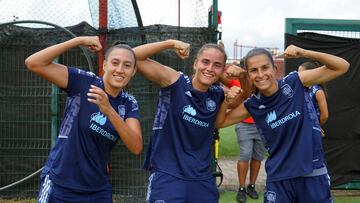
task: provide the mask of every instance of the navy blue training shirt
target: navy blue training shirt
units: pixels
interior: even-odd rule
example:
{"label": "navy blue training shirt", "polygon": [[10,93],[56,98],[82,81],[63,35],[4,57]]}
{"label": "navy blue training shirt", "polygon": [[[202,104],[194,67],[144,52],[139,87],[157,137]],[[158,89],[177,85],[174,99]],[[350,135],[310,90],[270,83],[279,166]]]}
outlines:
{"label": "navy blue training shirt", "polygon": [[[119,140],[119,136],[113,126],[104,114],[101,113],[97,105],[89,102],[87,94],[89,91],[90,85],[94,85],[104,89],[104,85],[102,79],[96,76],[95,74],[78,69],[68,67],[69,76],[68,85],[65,91],[67,92],[67,98],[65,110],[57,141],[54,147],[51,151],[44,169],[46,171],[50,171],[50,177],[53,182],[61,186],[77,191],[98,191],[110,186],[107,171],[107,167],[110,151]],[[138,106],[136,99],[125,92],[120,92],[116,98],[108,95],[110,104],[119,114],[122,119],[133,118],[139,119]]]}
{"label": "navy blue training shirt", "polygon": [[271,182],[298,177],[309,174],[316,168],[324,167],[324,157],[321,142],[321,132],[319,122],[313,105],[308,93],[309,89],[302,84],[300,80],[297,72],[292,72],[278,82],[279,90],[271,96],[267,97],[259,93],[253,94],[244,104],[247,109],[253,118],[265,142],[265,146],[269,152],[269,156],[266,162],[265,167],[267,174],[267,181]]}
{"label": "navy blue training shirt", "polygon": [[207,179],[212,177],[210,169],[211,155],[211,149],[217,112],[224,97],[223,89],[219,86],[211,86],[207,92],[199,92],[192,87],[191,79],[181,73],[179,78],[176,82],[169,86],[161,89],[157,106],[157,110],[153,126],[153,130],[144,165],[144,168],[153,171],[158,171],[166,173],[182,179],[195,180]]}

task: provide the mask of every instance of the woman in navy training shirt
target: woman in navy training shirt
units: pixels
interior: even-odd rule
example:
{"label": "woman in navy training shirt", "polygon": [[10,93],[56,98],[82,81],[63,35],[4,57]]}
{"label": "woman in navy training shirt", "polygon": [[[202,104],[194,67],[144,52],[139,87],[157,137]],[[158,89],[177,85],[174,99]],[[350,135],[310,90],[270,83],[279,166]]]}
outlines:
{"label": "woman in navy training shirt", "polygon": [[[226,108],[224,104],[220,110],[217,125],[223,127],[234,124],[251,115],[254,119],[264,139],[269,155],[265,167],[267,174],[266,190],[264,197],[266,202],[279,202],[283,203],[298,202],[311,203],[324,202],[332,202],[330,191],[330,183],[321,142],[321,128],[314,108],[308,93],[308,87],[329,81],[347,72],[349,65],[347,61],[339,57],[324,53],[304,49],[291,45],[285,50],[285,57],[306,57],[320,62],[325,65],[315,69],[298,72],[292,72],[280,80],[276,80],[272,55],[265,49],[257,48],[249,51],[245,59],[245,66],[247,70],[248,76],[258,90],[246,101],[230,112],[226,113]],[[228,70],[229,75],[238,75],[239,69]]]}
{"label": "woman in navy training shirt", "polygon": [[106,52],[103,68],[104,72],[103,78],[99,78],[95,74],[52,62],[59,56],[70,49],[81,45],[87,47],[92,51],[98,51],[102,49],[98,37],[78,37],[42,50],[28,57],[25,62],[29,70],[61,88],[67,92],[66,108],[56,143],[49,156],[41,175],[41,186],[37,202],[112,202],[112,193],[107,170],[110,151],[120,139],[132,153],[139,154],[142,150],[142,138],[136,99],[122,90],[134,75],[136,71],[135,64],[135,56],[133,51],[128,45],[115,45]]}
{"label": "woman in navy training shirt", "polygon": [[[220,86],[212,84],[217,82],[224,69],[226,58],[224,49],[215,44],[206,44],[199,50],[193,65],[194,75],[190,77],[169,67],[152,60],[149,57],[166,49],[173,49],[183,60],[189,56],[189,44],[174,39],[139,46],[134,49],[137,57],[138,72],[161,87],[157,106],[157,110],[153,126],[152,136],[150,141],[144,166],[151,174],[148,187],[147,202],[196,203],[202,202],[213,203],[218,202],[218,192],[210,170],[211,156],[212,135],[218,110],[224,99],[224,93]],[[239,92],[239,88],[233,88],[224,103]]]}
{"label": "woman in navy training shirt", "polygon": [[[324,82],[323,84],[315,85],[309,87],[309,95],[314,105],[321,127],[322,126],[326,123],[327,120],[329,115],[326,96],[327,96],[326,91],[326,85]],[[298,72],[305,70],[313,69],[318,67],[321,66],[318,62],[312,61],[310,62],[305,62],[298,67]],[[323,129],[322,130],[322,136],[325,136]]]}

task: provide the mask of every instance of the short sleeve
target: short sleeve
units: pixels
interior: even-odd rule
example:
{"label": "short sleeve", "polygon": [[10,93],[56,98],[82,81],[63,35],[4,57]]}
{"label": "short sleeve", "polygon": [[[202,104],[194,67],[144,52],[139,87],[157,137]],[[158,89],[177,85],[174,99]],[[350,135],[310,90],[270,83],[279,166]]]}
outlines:
{"label": "short sleeve", "polygon": [[86,89],[88,89],[91,87],[90,86],[97,77],[94,73],[85,71],[77,68],[69,67],[68,68],[68,84],[66,89],[64,89],[68,94],[69,95],[75,95],[82,92]]}
{"label": "short sleeve", "polygon": [[136,97],[134,97],[130,95],[128,95],[128,98],[127,105],[125,117],[124,119],[131,118],[140,119],[139,108],[138,104],[135,98]]}

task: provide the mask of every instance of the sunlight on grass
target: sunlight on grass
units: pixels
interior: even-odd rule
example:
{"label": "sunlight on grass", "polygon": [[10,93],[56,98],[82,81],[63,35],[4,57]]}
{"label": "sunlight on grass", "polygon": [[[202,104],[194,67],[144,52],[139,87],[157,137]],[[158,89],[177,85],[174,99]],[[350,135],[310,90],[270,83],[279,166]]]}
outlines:
{"label": "sunlight on grass", "polygon": [[225,128],[220,129],[220,135],[219,152],[219,156],[238,156],[239,152],[239,147],[237,141],[235,130],[234,126],[230,126]]}

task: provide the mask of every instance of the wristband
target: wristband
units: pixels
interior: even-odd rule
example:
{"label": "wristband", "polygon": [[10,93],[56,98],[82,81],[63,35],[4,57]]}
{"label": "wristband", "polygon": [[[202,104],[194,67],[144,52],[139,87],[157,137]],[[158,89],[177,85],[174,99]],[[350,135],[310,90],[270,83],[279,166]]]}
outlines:
{"label": "wristband", "polygon": [[241,87],[240,82],[238,80],[234,79],[230,81],[227,85],[228,88],[230,88],[234,86]]}

